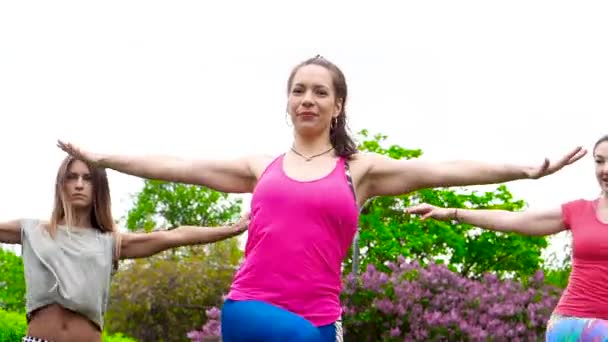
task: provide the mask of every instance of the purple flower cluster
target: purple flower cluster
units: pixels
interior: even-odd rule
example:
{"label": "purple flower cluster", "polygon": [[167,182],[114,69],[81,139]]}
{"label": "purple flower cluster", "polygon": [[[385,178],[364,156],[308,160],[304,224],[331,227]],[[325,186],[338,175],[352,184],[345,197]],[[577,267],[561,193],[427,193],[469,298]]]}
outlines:
{"label": "purple flower cluster", "polygon": [[[559,298],[560,289],[545,284],[541,270],[524,284],[511,280],[501,280],[490,274],[479,280],[469,279],[449,270],[445,265],[432,264],[423,267],[416,262],[408,262],[402,257],[397,262],[389,265],[390,273],[379,272],[372,264],[357,279],[351,275],[345,277],[343,299],[345,337],[352,336],[361,341],[478,341],[498,340],[520,341],[543,340],[547,321]],[[188,336],[192,342],[209,341],[209,337],[219,339],[220,333],[219,310],[214,308],[207,311],[208,320],[200,330],[191,331]]]}
{"label": "purple flower cluster", "polygon": [[358,280],[350,275],[346,280],[343,298],[346,334],[357,336],[360,340],[379,341],[404,340],[408,341],[445,340],[485,341],[489,339],[516,341],[543,340],[546,323],[559,298],[559,289],[544,284],[543,275],[540,271],[524,285],[511,279],[502,281],[491,275],[486,275],[481,281],[463,277],[443,265],[433,264],[423,267],[416,262],[408,263],[401,257],[397,263],[389,265],[391,272],[387,274],[379,271],[370,265]]}
{"label": "purple flower cluster", "polygon": [[191,342],[199,342],[216,341],[220,341],[221,332],[220,317],[221,312],[218,308],[214,307],[206,311],[207,321],[200,330],[196,330],[190,331],[187,335]]}

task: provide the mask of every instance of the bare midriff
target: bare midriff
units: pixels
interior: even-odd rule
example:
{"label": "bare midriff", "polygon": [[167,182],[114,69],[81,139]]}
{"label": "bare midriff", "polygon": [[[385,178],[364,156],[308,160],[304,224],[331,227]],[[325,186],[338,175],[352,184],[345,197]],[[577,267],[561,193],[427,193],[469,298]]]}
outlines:
{"label": "bare midriff", "polygon": [[57,304],[51,304],[35,311],[32,315],[28,327],[27,335],[43,339],[52,342],[101,342],[101,333],[99,327],[83,316],[75,312],[68,310]]}

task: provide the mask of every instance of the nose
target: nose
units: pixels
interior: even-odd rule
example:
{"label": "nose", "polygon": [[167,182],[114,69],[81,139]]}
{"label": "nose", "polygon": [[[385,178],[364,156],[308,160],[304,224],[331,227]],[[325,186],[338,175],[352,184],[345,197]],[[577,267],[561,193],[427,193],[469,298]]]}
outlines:
{"label": "nose", "polygon": [[84,182],[82,177],[78,177],[76,183],[76,189],[83,189],[84,187]]}
{"label": "nose", "polygon": [[313,100],[313,96],[311,91],[306,91],[306,92],[303,97],[302,101],[302,105],[306,107],[310,107],[314,104]]}

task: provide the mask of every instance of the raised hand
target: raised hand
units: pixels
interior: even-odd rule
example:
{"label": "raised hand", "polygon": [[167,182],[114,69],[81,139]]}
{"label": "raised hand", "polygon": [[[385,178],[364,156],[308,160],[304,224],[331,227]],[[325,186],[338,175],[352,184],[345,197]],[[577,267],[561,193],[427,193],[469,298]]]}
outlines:
{"label": "raised hand", "polygon": [[455,219],[456,209],[450,208],[442,208],[431,205],[426,203],[423,203],[418,205],[412,206],[405,209],[405,213],[413,214],[421,216],[421,219],[424,220],[430,218],[441,220]]}
{"label": "raised hand", "polygon": [[250,214],[251,213],[247,212],[241,216],[237,222],[232,225],[233,229],[234,228],[237,233],[242,233],[247,230],[250,223]]}
{"label": "raised hand", "polygon": [[586,150],[581,147],[577,147],[556,162],[552,164],[549,159],[545,159],[542,165],[539,166],[526,168],[524,171],[528,178],[533,179],[537,179],[554,173],[563,168],[564,166],[569,165],[577,161],[583,157],[587,152]]}
{"label": "raised hand", "polygon": [[73,157],[96,166],[100,166],[98,165],[102,158],[101,154],[96,154],[82,149],[75,145],[68,142],[65,142],[61,140],[57,140],[57,147],[58,147]]}

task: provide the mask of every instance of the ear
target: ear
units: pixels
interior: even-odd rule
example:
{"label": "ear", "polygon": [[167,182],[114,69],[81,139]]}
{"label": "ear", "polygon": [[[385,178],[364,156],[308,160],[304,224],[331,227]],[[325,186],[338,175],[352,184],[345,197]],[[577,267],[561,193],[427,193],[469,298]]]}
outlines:
{"label": "ear", "polygon": [[335,110],[336,108],[336,110],[333,116],[334,118],[339,116],[342,111],[344,100],[340,98],[339,97],[336,101]]}

